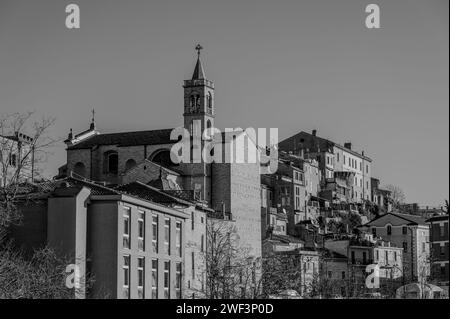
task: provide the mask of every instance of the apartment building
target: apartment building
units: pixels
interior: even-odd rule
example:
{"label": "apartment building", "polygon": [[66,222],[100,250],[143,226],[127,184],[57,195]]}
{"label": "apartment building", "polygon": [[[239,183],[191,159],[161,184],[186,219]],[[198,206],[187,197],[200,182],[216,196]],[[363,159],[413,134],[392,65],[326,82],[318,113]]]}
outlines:
{"label": "apartment building", "polygon": [[[78,267],[81,273],[81,289],[76,291],[76,297],[131,299],[172,299],[181,298],[188,294],[187,289],[194,288],[201,290],[203,282],[201,276],[194,276],[186,266],[186,259],[190,267],[201,273],[204,268],[199,254],[205,247],[205,221],[207,210],[200,206],[147,185],[137,182],[123,185],[115,189],[75,178],[67,178],[54,182],[50,192],[41,195],[39,206],[22,206],[24,218],[23,224],[13,230],[12,235],[17,245],[30,249],[47,244]],[[88,296],[84,288],[85,274],[93,274],[95,279]],[[194,223],[199,226],[194,231],[187,232],[186,228]]]}

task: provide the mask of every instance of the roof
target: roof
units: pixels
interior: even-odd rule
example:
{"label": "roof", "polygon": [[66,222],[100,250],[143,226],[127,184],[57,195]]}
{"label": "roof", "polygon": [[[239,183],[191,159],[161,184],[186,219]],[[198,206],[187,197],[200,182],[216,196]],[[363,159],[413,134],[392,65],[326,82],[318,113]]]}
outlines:
{"label": "roof", "polygon": [[162,144],[175,143],[176,141],[170,139],[170,135],[173,129],[163,129],[159,130],[140,131],[128,132],[121,132],[117,133],[101,134],[95,135],[85,140],[73,145],[68,147],[68,149],[80,149],[91,148],[98,145],[110,145],[125,146],[148,145],[155,145]]}
{"label": "roof", "polygon": [[426,222],[434,222],[438,221],[447,220],[448,222],[449,218],[449,214],[448,213],[444,215],[442,215],[434,216],[426,220]]}
{"label": "roof", "polygon": [[321,254],[324,258],[341,259],[347,259],[347,256],[338,253],[328,249],[323,248],[325,249],[320,249]]}
{"label": "roof", "polygon": [[143,199],[163,204],[180,204],[188,206],[196,205],[193,202],[183,199],[172,194],[169,194],[163,191],[149,185],[144,184],[139,181],[134,182],[116,187],[115,190],[130,195],[139,197]]}
{"label": "roof", "polygon": [[288,138],[287,138],[279,143],[279,145],[283,143],[284,141],[289,139],[295,136],[299,136],[303,135],[304,136],[306,135],[315,139],[319,145],[320,149],[327,149],[332,147],[335,146],[347,152],[371,162],[373,160],[372,159],[353,150],[345,147],[335,142],[329,140],[309,133],[304,131],[301,131],[295,135]]}
{"label": "roof", "polygon": [[278,241],[282,243],[303,243],[305,242],[300,239],[292,236],[286,235],[273,234],[267,239],[274,241]]}
{"label": "roof", "polygon": [[196,80],[205,79],[205,73],[199,56],[197,60],[197,61],[192,78],[192,80]]}
{"label": "roof", "polygon": [[369,225],[373,222],[388,215],[392,215],[399,218],[403,219],[413,224],[427,226],[426,220],[423,217],[415,215],[398,213],[394,213],[390,212],[375,218],[376,219],[374,219],[363,225],[364,226]]}

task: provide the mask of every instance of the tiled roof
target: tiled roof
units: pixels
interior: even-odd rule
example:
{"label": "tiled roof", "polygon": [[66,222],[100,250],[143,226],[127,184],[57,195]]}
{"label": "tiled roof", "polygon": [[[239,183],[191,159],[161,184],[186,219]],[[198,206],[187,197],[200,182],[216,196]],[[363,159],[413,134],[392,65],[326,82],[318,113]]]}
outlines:
{"label": "tiled roof", "polygon": [[408,214],[398,213],[393,213],[391,212],[380,216],[379,216],[365,224],[362,225],[365,226],[369,225],[373,222],[388,215],[392,215],[410,222],[414,224],[427,226],[426,219],[420,216]]}
{"label": "tiled roof", "polygon": [[132,183],[121,185],[114,189],[126,194],[139,197],[143,199],[163,204],[181,204],[190,206],[195,204],[186,200],[167,193],[163,191],[157,189],[149,185],[144,184],[140,182],[132,182]]}
{"label": "tiled roof", "polygon": [[74,145],[68,147],[68,149],[79,149],[90,148],[97,145],[110,145],[125,146],[148,145],[154,145],[171,143],[175,143],[177,141],[169,139],[172,129],[163,129],[161,130],[141,131],[129,132],[125,132],[105,134],[101,134],[95,135],[89,138]]}

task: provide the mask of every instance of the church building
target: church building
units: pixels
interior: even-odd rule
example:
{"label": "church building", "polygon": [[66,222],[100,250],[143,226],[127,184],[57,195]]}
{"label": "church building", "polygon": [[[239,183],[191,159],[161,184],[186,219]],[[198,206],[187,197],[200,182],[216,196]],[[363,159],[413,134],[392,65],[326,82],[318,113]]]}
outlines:
{"label": "church building", "polygon": [[[202,159],[197,162],[174,164],[171,159],[171,147],[179,141],[171,139],[172,128],[165,129],[103,134],[97,128],[93,114],[89,129],[78,134],[69,133],[68,138],[65,142],[67,146],[67,164],[62,168],[63,175],[72,176],[114,187],[134,182],[144,183],[168,192],[175,192],[191,198],[211,209],[224,218],[235,221],[236,234],[242,247],[249,248],[253,257],[261,257],[261,225],[260,198],[261,184],[259,163],[228,163],[206,162]],[[192,78],[184,81],[184,96],[183,111],[184,127],[192,136],[209,128],[214,128],[216,110],[214,82],[206,78],[205,70],[200,59],[201,46],[197,45],[197,59]],[[206,141],[202,138],[200,146],[202,150]]]}

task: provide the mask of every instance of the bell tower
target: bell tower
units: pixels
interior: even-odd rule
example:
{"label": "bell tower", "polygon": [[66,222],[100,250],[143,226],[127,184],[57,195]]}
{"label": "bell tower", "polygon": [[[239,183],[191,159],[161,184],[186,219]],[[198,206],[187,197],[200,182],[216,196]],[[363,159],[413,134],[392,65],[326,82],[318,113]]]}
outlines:
{"label": "bell tower", "polygon": [[191,138],[191,162],[180,166],[187,177],[185,188],[193,190],[197,199],[205,202],[210,205],[211,203],[211,164],[205,163],[201,155],[205,142],[203,135],[206,129],[214,127],[214,119],[215,113],[214,106],[214,83],[206,78],[204,69],[200,58],[202,47],[199,45],[196,46],[197,56],[197,60],[191,80],[184,80],[184,111],[183,115],[184,119],[184,128],[189,131]]}
{"label": "bell tower", "polygon": [[198,134],[202,134],[206,128],[214,127],[214,106],[214,83],[206,78],[203,66],[200,58],[201,50],[203,49],[201,45],[197,45],[195,49],[197,50],[197,61],[191,80],[184,80],[184,127],[190,132],[191,136]]}

